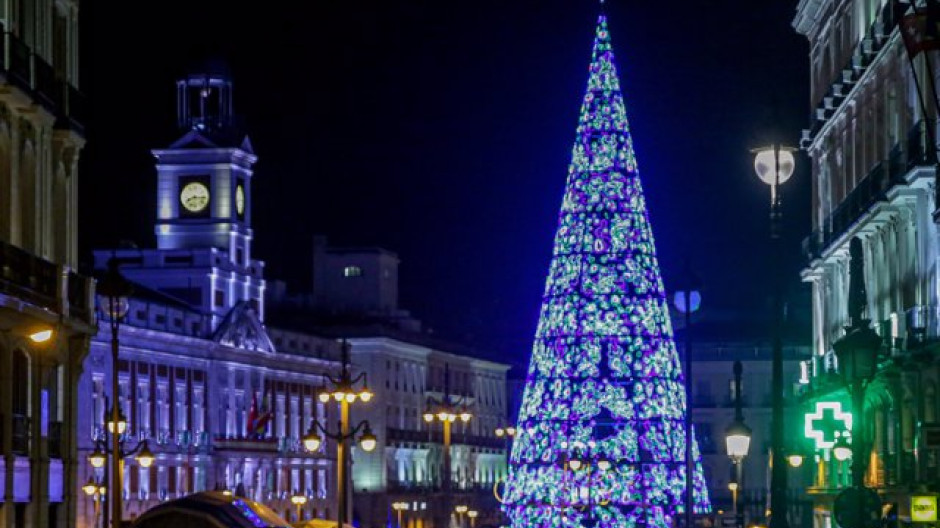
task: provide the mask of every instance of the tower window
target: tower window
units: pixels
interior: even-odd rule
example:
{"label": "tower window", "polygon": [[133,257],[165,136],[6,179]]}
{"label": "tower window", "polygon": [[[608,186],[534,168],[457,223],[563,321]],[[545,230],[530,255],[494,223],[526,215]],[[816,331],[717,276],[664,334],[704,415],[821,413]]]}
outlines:
{"label": "tower window", "polygon": [[346,266],[343,273],[345,277],[358,277],[362,276],[362,269],[358,266]]}
{"label": "tower window", "polygon": [[222,306],[225,304],[224,297],[225,299],[224,292],[221,290],[215,290],[214,297],[215,297],[214,302],[215,306]]}

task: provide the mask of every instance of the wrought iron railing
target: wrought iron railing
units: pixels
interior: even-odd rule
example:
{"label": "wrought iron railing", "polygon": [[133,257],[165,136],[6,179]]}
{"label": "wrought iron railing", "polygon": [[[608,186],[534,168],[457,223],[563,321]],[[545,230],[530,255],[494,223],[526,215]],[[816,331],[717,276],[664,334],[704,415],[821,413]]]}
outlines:
{"label": "wrought iron railing", "polygon": [[932,122],[920,121],[911,128],[908,134],[904,150],[899,143],[892,149],[889,159],[877,163],[871,170],[847,195],[822,223],[821,229],[815,231],[803,241],[804,255],[810,260],[818,257],[837,239],[842,235],[874,205],[887,200],[887,192],[893,187],[904,182],[904,175],[914,167],[932,163],[932,151],[927,143],[925,132],[927,126],[933,126]]}
{"label": "wrought iron railing", "polygon": [[29,46],[13,32],[8,32],[3,24],[0,24],[0,72],[5,73],[9,81],[35,97],[37,101],[59,115],[57,126],[66,126],[82,131],[86,121],[84,97],[78,90],[67,81],[57,77],[54,67],[40,56],[32,52]]}
{"label": "wrought iron railing", "polygon": [[[64,289],[69,310],[69,315],[89,322],[91,315],[88,290],[91,279],[73,272],[68,273],[65,277],[61,276],[57,265],[10,244],[0,241],[0,293],[18,298],[56,313],[62,309],[62,303],[59,294]],[[67,284],[62,284],[63,279]]]}

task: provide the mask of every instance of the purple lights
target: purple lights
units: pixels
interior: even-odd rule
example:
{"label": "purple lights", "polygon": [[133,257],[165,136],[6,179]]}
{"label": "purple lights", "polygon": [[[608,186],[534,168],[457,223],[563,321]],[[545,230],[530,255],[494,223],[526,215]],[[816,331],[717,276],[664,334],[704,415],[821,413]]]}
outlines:
{"label": "purple lights", "polygon": [[[587,90],[583,102],[562,206],[511,459],[503,506],[514,528],[672,526],[685,501],[685,411],[684,381],[673,339],[667,306],[606,23],[602,15],[597,27]],[[700,463],[696,463],[694,499],[696,512],[707,512],[710,507]]]}

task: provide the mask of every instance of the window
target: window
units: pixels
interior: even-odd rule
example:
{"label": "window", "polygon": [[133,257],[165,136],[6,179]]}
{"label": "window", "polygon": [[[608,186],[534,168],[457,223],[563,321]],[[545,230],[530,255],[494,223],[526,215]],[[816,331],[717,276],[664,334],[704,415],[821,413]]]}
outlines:
{"label": "window", "polygon": [[344,277],[350,278],[351,277],[358,277],[362,276],[362,269],[358,266],[345,266],[343,273]]}
{"label": "window", "polygon": [[223,306],[225,297],[224,292],[221,290],[215,290],[214,298],[215,296],[214,302],[215,306]]}

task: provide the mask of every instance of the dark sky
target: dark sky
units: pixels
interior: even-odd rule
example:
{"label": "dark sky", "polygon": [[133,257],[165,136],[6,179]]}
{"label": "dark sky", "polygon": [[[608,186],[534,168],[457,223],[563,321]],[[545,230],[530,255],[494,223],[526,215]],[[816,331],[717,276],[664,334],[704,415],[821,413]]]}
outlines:
{"label": "dark sky", "polygon": [[[174,79],[192,63],[207,57],[225,58],[234,74],[236,111],[244,116],[259,159],[254,180],[255,255],[267,262],[267,278],[284,278],[294,290],[308,288],[311,237],[319,232],[338,245],[381,245],[401,255],[401,303],[440,335],[480,344],[528,360],[584,86],[599,4],[588,0],[387,2],[292,2],[167,1],[144,11],[136,2],[83,1],[82,82],[93,112],[82,164],[80,210],[83,255],[126,239],[146,248],[153,245],[155,174],[149,149],[167,146],[175,137]],[[680,3],[609,0],[606,9],[663,274],[668,288],[687,256],[704,281],[704,310],[766,310],[770,254],[767,241],[769,190],[754,177],[749,149],[775,136],[794,145],[809,119],[807,42],[790,27],[797,1],[684,0]],[[792,289],[799,289],[800,242],[810,228],[809,169],[804,155],[785,192],[785,276]]]}

